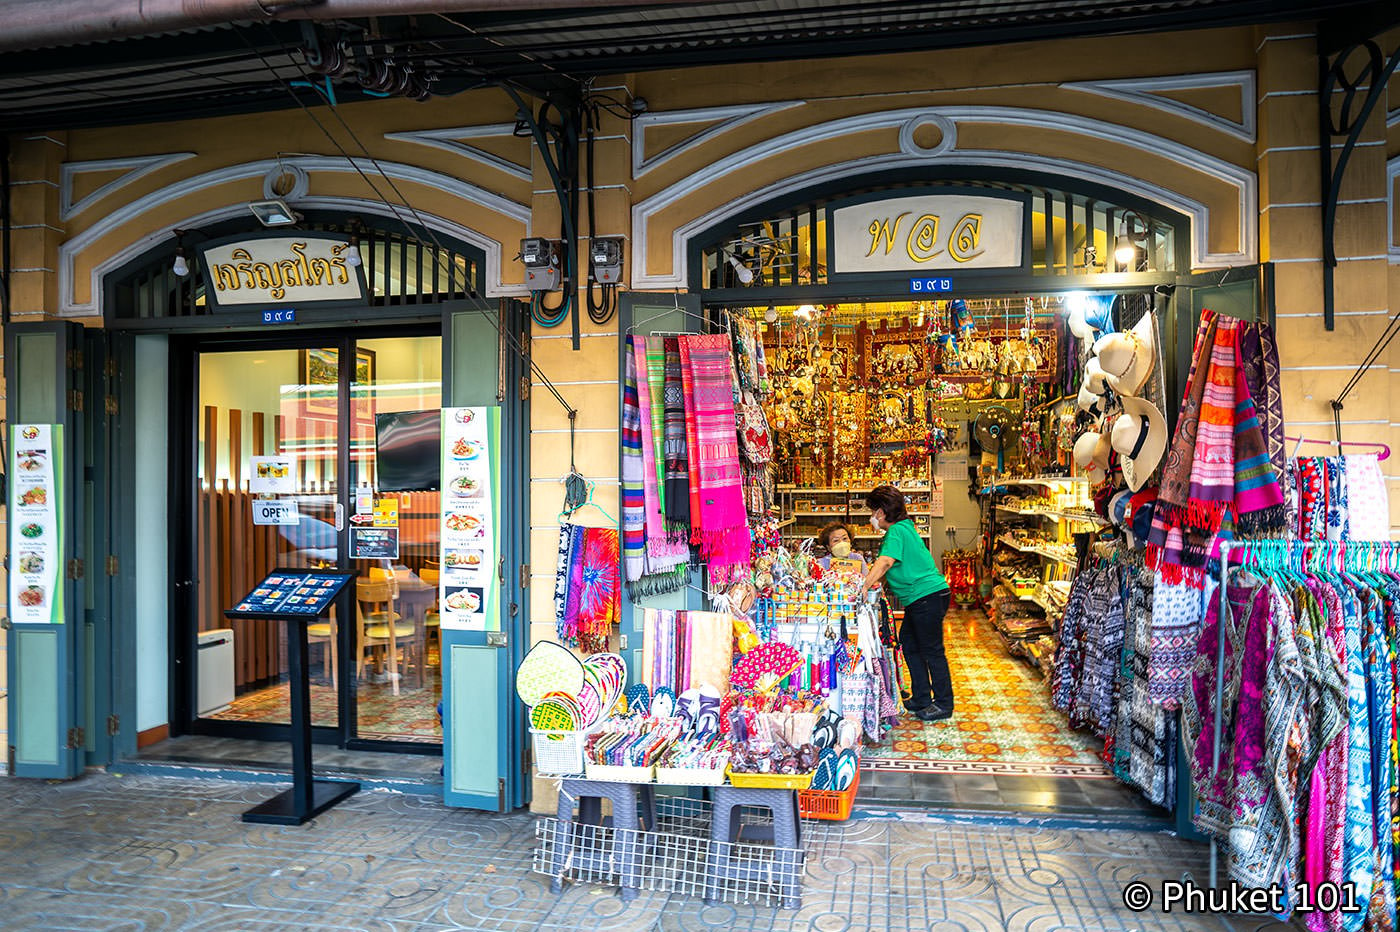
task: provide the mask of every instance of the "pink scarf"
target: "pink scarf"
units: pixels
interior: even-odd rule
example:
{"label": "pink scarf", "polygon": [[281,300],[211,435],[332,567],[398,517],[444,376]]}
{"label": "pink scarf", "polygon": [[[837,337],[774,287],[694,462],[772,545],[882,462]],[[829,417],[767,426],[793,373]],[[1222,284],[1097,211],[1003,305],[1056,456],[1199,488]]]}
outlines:
{"label": "pink scarf", "polygon": [[649,567],[656,571],[666,571],[689,558],[688,547],[682,542],[671,542],[667,536],[659,492],[657,465],[658,459],[654,433],[651,429],[652,419],[652,398],[647,386],[648,358],[648,337],[636,335],[633,340],[638,379],[638,405],[640,414],[644,493],[646,548]]}
{"label": "pink scarf", "polygon": [[730,338],[726,334],[681,337],[680,344],[683,366],[690,373],[694,403],[687,420],[694,420],[698,460],[700,515],[700,548],[715,578],[726,580],[732,569],[749,566],[751,543],[743,494],[732,386]]}

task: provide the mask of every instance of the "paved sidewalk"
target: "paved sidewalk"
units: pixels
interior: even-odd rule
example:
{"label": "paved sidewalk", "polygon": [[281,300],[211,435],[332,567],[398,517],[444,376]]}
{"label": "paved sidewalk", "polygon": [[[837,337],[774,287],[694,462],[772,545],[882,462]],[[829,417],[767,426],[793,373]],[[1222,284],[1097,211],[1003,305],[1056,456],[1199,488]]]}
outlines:
{"label": "paved sidewalk", "polygon": [[280,929],[415,932],[448,929],[639,932],[643,930],[925,930],[931,932],[1174,930],[1283,930],[1270,921],[1130,913],[1121,905],[1122,887],[1137,879],[1155,886],[1184,874],[1206,878],[1205,848],[1162,834],[934,818],[926,814],[818,825],[810,833],[803,907],[799,912],[754,906],[705,906],[696,900],[646,891],[628,907],[609,889],[570,885],[560,897],[548,893],[548,879],[531,872],[535,817],[528,814],[490,815],[447,809],[432,798],[377,790],[363,792],[304,827],[244,825],[240,812],[274,792],[266,785],[166,777],[95,774],[67,784],[0,778],[0,928],[31,930],[198,930],[202,932],[261,932]]}

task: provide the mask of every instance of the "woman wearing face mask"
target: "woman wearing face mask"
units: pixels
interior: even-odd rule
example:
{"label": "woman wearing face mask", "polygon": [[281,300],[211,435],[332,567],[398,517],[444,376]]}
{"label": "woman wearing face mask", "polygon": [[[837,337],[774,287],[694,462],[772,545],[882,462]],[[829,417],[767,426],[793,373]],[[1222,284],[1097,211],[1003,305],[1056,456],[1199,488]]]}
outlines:
{"label": "woman wearing face mask", "polygon": [[874,489],[864,498],[872,513],[870,522],[877,532],[885,531],[879,555],[864,580],[864,589],[869,589],[883,581],[905,607],[900,633],[900,640],[911,677],[911,697],[904,707],[923,721],[936,721],[951,718],[954,706],[952,683],[943,642],[943,620],[950,603],[949,586],[905,508],[905,497],[896,487],[885,485]]}
{"label": "woman wearing face mask", "polygon": [[862,554],[852,549],[852,536],[849,529],[840,522],[831,522],[818,533],[818,543],[827,550],[829,555],[819,558],[817,562],[824,570],[829,569],[832,558],[860,563],[858,572],[863,576],[867,573],[869,568]]}

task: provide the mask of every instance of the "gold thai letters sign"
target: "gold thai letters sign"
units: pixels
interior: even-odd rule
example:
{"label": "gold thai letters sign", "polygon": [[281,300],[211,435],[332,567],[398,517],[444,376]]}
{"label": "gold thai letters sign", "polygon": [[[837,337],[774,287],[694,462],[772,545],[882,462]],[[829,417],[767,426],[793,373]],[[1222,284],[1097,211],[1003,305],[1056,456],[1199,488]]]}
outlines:
{"label": "gold thai letters sign", "polygon": [[345,237],[302,233],[246,239],[230,242],[209,244],[202,249],[207,298],[212,306],[222,310],[283,305],[295,307],[328,303],[364,303],[365,286],[362,268],[347,262],[352,247]]}
{"label": "gold thai letters sign", "polygon": [[831,214],[833,272],[837,274],[1002,268],[1019,268],[1023,265],[1025,204],[1023,200],[960,194],[938,194],[873,200],[835,207]]}

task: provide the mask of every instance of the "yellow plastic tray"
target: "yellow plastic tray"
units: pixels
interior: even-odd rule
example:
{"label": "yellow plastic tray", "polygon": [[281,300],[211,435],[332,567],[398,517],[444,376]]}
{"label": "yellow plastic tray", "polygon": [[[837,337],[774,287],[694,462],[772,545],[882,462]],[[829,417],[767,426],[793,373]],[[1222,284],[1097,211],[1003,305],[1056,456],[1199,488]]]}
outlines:
{"label": "yellow plastic tray", "polygon": [[726,773],[732,786],[749,788],[802,790],[809,789],[814,773],[792,775],[765,773],[736,773],[727,768]]}

